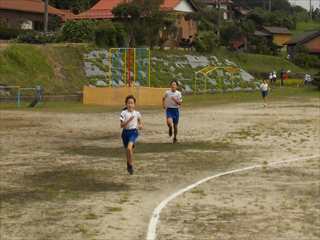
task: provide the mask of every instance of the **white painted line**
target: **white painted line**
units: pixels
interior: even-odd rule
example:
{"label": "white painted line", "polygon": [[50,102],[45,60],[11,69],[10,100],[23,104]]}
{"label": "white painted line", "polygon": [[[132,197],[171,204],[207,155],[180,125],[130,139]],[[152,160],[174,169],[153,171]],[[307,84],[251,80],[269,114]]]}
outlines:
{"label": "white painted line", "polygon": [[265,165],[263,164],[250,166],[248,167],[237,169],[221,173],[205,178],[174,193],[160,203],[154,210],[149,223],[147,235],[146,239],[149,240],[156,240],[157,235],[156,234],[157,226],[159,222],[161,212],[167,205],[170,202],[179,196],[188,191],[200,185],[213,179],[232,174],[246,171],[264,167],[268,166],[272,166],[293,162],[302,161],[315,159],[320,157],[320,155],[314,155],[316,156],[305,157],[286,160],[282,161],[274,162],[269,163]]}

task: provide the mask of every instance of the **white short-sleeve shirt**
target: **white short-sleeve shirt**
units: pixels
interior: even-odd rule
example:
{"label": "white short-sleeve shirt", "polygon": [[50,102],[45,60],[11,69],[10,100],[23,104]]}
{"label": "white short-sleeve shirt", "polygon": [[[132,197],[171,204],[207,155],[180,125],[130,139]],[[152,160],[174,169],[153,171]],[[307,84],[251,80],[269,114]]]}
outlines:
{"label": "white short-sleeve shirt", "polygon": [[172,97],[176,98],[179,102],[182,102],[182,95],[180,91],[177,91],[173,92],[172,90],[168,90],[168,92],[167,90],[164,96],[165,100],[165,104],[166,108],[178,108],[181,106],[177,104],[172,98]]}
{"label": "white short-sleeve shirt", "polygon": [[266,83],[262,83],[260,86],[261,91],[268,91],[268,84]]}
{"label": "white short-sleeve shirt", "polygon": [[129,120],[132,116],[134,117],[133,120],[129,122],[127,126],[124,128],[129,130],[132,129],[137,129],[138,127],[138,120],[141,119],[141,114],[137,111],[135,111],[135,110],[131,112],[127,110],[125,110],[121,112],[120,116],[120,120],[121,122],[125,122]]}

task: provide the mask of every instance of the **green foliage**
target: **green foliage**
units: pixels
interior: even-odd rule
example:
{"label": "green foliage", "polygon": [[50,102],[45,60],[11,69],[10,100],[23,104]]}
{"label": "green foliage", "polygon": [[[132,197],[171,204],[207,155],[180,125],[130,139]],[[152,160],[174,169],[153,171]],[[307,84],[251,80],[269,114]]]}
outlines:
{"label": "green foliage", "polygon": [[295,47],[294,51],[295,53],[292,60],[296,65],[307,68],[320,68],[320,60],[319,56],[311,55],[309,54],[307,49],[303,46],[301,45],[299,45]]}
{"label": "green foliage", "polygon": [[79,43],[80,42],[89,42],[94,40],[94,33],[96,22],[91,20],[81,20],[79,21],[70,21],[66,22],[62,28],[62,39],[63,41]]}
{"label": "green foliage", "polygon": [[55,34],[54,33],[48,34],[41,33],[39,32],[27,31],[17,37],[17,42],[22,43],[38,44],[53,43],[57,41],[57,38]]}
{"label": "green foliage", "polygon": [[27,32],[24,30],[14,29],[5,27],[5,26],[0,25],[0,39],[7,40],[13,39],[17,38],[20,34]]}
{"label": "green foliage", "polygon": [[218,39],[216,34],[215,34],[211,31],[202,31],[204,32],[200,32],[197,40],[195,44],[195,47],[198,52],[212,52],[214,48],[216,48],[218,45]]}
{"label": "green foliage", "polygon": [[99,1],[97,0],[49,0],[50,5],[61,9],[68,9],[72,11],[77,13],[88,9],[96,3]]}
{"label": "green foliage", "polygon": [[313,82],[312,83],[317,86],[320,91],[320,72],[318,72],[313,78]]}
{"label": "green foliage", "polygon": [[119,23],[113,23],[110,21],[102,21],[97,24],[97,25],[95,29],[95,42],[97,46],[104,47],[125,47],[126,45],[126,33],[123,25]]}
{"label": "green foliage", "polygon": [[238,38],[242,36],[242,32],[241,29],[236,23],[228,22],[223,25],[220,32],[221,36],[221,43],[226,46],[229,46],[231,41]]}
{"label": "green foliage", "polygon": [[286,27],[289,29],[295,29],[296,27],[296,20],[295,16],[283,11],[271,11],[273,12],[266,11],[260,8],[256,8],[249,17],[249,19],[253,20],[258,26],[266,25],[264,26],[273,26]]}
{"label": "green foliage", "polygon": [[[268,9],[269,5],[268,6],[269,1],[265,1],[249,0],[234,0],[233,2],[240,5],[245,6],[249,8],[263,8],[266,10]],[[291,6],[288,0],[272,0],[272,11],[279,10],[286,12],[290,12],[291,10]]]}
{"label": "green foliage", "polygon": [[129,46],[134,47],[138,45],[142,45],[146,44],[152,47],[154,45],[159,41],[159,32],[161,28],[165,26],[165,13],[161,12],[160,9],[161,0],[146,0],[142,1],[138,0],[133,1],[128,3],[123,3],[119,5],[112,10],[113,15],[117,18],[117,20],[122,22],[124,25],[128,34],[128,40]]}

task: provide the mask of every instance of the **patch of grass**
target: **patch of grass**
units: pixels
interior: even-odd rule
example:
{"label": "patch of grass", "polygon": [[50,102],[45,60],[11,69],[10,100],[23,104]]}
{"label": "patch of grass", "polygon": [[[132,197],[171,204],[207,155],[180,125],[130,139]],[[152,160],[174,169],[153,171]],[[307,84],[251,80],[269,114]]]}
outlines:
{"label": "patch of grass", "polygon": [[83,217],[87,220],[94,220],[98,219],[98,216],[96,214],[92,213],[89,213],[87,214]]}
{"label": "patch of grass", "polygon": [[204,190],[200,189],[193,189],[191,192],[191,193],[200,195],[202,197],[206,196],[206,194]]}
{"label": "patch of grass", "polygon": [[[190,95],[184,96],[183,108],[206,107],[213,105],[227,104],[249,102],[262,102],[259,90],[254,92],[221,93],[213,94]],[[116,112],[122,111],[119,103],[119,107],[112,107],[89,105],[84,105],[80,102],[45,102],[34,108],[21,107],[19,110],[27,111],[53,112],[74,113],[93,113]],[[320,91],[315,88],[300,88],[287,87],[283,88],[273,88],[268,99],[270,101],[276,101],[287,100],[290,98],[296,98],[297,100],[301,100],[311,98],[320,98]],[[0,103],[0,110],[18,110],[18,109],[14,103]],[[139,111],[150,110],[160,110],[160,107],[140,107]]]}
{"label": "patch of grass", "polygon": [[23,189],[14,191],[8,189],[0,193],[0,200],[3,202],[22,203],[26,203],[34,201],[49,201],[58,200],[63,201],[71,199],[85,198],[89,193],[104,192],[114,192],[129,191],[129,186],[124,183],[117,183],[112,180],[112,176],[109,171],[103,170],[94,170],[90,169],[86,170],[80,169],[66,170],[60,169],[56,169],[51,171],[40,172],[32,175],[25,175],[22,181],[24,185]]}
{"label": "patch of grass", "polygon": [[74,93],[81,90],[83,86],[87,82],[84,73],[82,59],[87,48],[83,46],[45,45],[46,46],[39,46],[27,44],[12,44],[0,52],[0,83],[12,86],[13,85],[17,85],[23,87],[34,87],[37,85],[41,85],[45,90],[45,94],[52,93]]}
{"label": "patch of grass", "polygon": [[122,210],[122,208],[120,207],[107,207],[107,210],[111,213],[117,212],[121,212]]}
{"label": "patch of grass", "polygon": [[[176,145],[169,143],[144,143],[142,142],[137,144],[135,151],[136,154],[153,153],[172,153],[183,152],[189,150],[204,150],[214,150],[227,149],[231,147],[229,143],[219,142],[211,143],[213,142],[181,142]],[[73,146],[61,149],[66,153],[74,155],[74,154],[90,156],[94,156],[115,157],[123,158],[125,151],[123,147],[111,147],[87,146],[80,146],[76,145],[78,146]]]}
{"label": "patch of grass", "polygon": [[309,20],[311,21],[301,22],[297,22],[296,28],[293,32],[294,37],[304,33],[305,32],[313,31],[318,30],[320,29],[320,22]]}

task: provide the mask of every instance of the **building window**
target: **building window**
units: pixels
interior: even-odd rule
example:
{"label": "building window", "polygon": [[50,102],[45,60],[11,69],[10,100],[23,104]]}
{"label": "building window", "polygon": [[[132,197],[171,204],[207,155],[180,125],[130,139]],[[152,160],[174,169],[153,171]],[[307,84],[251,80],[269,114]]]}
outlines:
{"label": "building window", "polygon": [[26,20],[22,22],[21,25],[21,29],[26,30],[33,30],[33,22],[30,20]]}

